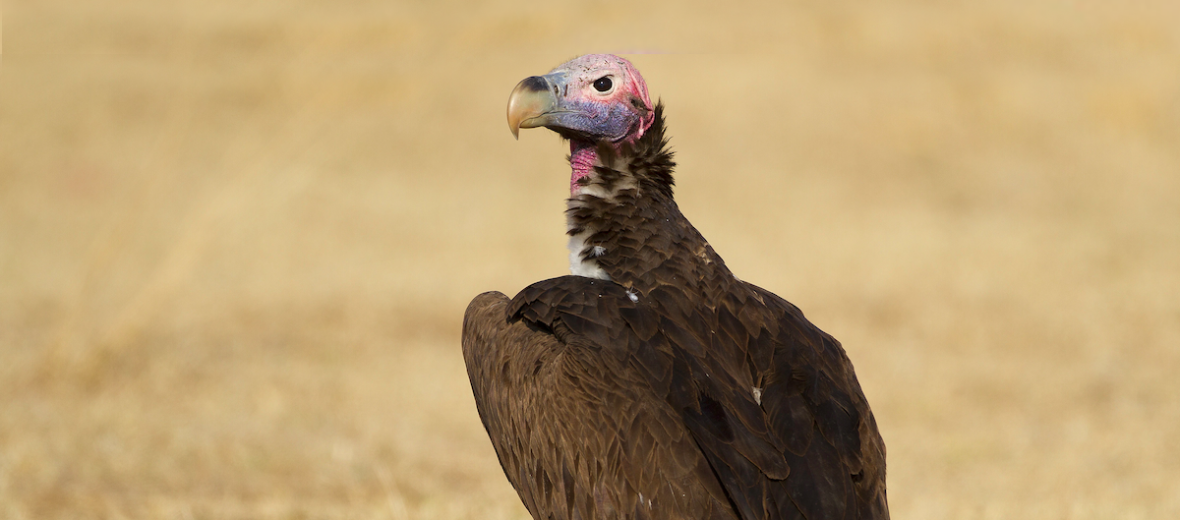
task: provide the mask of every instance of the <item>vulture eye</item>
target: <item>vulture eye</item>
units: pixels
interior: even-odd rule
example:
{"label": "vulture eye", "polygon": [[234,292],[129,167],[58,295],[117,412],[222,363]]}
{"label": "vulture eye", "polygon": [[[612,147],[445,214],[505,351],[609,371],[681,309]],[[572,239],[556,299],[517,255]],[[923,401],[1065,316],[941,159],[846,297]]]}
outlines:
{"label": "vulture eye", "polygon": [[608,77],[603,77],[598,79],[593,83],[593,87],[599,92],[606,92],[610,90],[613,85],[611,79]]}

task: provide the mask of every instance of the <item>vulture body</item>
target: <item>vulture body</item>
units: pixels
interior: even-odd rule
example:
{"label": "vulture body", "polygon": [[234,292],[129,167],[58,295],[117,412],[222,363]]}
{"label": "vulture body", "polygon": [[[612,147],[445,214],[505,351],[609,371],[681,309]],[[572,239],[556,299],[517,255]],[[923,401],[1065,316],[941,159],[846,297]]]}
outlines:
{"label": "vulture body", "polygon": [[573,274],[535,283],[510,299],[498,292],[482,293],[470,303],[463,322],[463,351],[479,413],[506,474],[532,516],[537,520],[646,519],[887,519],[885,447],[850,362],[839,342],[810,323],[795,306],[766,290],[736,278],[709,244],[680,212],[672,196],[672,156],[666,140],[662,105],[652,106],[643,79],[627,60],[611,55],[587,55],[520,82],[509,101],[509,122],[512,129],[545,126],[570,139],[572,175],[567,213]]}

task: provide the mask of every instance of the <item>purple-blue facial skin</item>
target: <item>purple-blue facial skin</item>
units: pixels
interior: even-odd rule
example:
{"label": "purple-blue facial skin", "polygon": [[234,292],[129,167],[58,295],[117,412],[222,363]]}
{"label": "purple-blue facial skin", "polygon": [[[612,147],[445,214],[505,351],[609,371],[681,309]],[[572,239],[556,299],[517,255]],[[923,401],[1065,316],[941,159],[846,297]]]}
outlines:
{"label": "purple-blue facial skin", "polygon": [[572,101],[560,100],[557,109],[548,115],[545,126],[568,137],[572,137],[561,130],[571,131],[594,140],[607,140],[615,143],[632,132],[640,116],[626,105],[618,103],[602,103],[583,100]]}
{"label": "purple-blue facial skin", "polygon": [[535,76],[525,80],[533,91],[547,90],[556,99],[554,108],[539,118],[542,125],[557,132],[567,138],[578,138],[591,141],[606,140],[612,142],[619,142],[633,131],[641,118],[630,104],[607,100],[598,101],[593,99],[577,98],[577,86],[572,96],[570,92],[569,73],[559,70],[542,76]]}

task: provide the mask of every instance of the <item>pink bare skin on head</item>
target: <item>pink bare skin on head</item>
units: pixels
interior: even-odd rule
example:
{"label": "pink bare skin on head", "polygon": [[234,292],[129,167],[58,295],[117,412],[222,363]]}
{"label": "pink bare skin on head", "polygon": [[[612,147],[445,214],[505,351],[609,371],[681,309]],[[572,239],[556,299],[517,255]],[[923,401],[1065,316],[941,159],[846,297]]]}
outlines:
{"label": "pink bare skin on head", "polygon": [[[608,54],[592,54],[579,57],[555,68],[552,73],[564,72],[567,77],[564,101],[570,105],[585,107],[587,112],[595,115],[593,128],[601,129],[599,136],[592,132],[585,132],[601,140],[606,140],[615,145],[632,142],[643,135],[652,123],[652,107],[645,80],[628,59]],[[579,180],[593,173],[593,168],[598,160],[595,142],[574,136],[570,143],[570,161],[571,169],[570,190],[571,196],[576,196],[580,189]],[[621,137],[611,138],[621,129],[625,129]],[[608,81],[611,86],[604,91],[600,90]]]}
{"label": "pink bare skin on head", "polygon": [[[632,141],[642,136],[652,122],[652,104],[650,100],[646,83],[642,76],[629,60],[615,55],[607,54],[588,54],[576,58],[556,67],[551,73],[563,72],[567,74],[566,89],[563,93],[567,101],[575,103],[581,101],[606,106],[616,105],[629,108],[628,112],[610,112],[613,119],[630,115],[626,122],[632,131],[622,137],[614,136],[613,141]],[[612,86],[605,91],[599,91],[594,82],[604,78],[609,79]],[[604,132],[609,132],[615,126],[604,122],[599,122]],[[616,124],[620,122],[616,120],[610,122]]]}
{"label": "pink bare skin on head", "polygon": [[579,180],[594,174],[594,166],[598,162],[597,147],[601,142],[616,146],[634,141],[643,136],[653,122],[654,112],[644,79],[627,59],[608,54],[592,54],[578,57],[555,68],[546,75],[526,78],[514,90],[509,103],[509,123],[514,132],[519,128],[547,127],[570,140],[571,195],[577,195],[580,190]]}

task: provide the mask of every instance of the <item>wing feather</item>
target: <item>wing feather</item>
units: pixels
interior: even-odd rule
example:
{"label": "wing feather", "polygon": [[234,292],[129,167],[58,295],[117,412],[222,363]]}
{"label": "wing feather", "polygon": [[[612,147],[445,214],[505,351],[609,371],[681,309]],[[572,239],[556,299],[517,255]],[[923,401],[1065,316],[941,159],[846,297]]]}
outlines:
{"label": "wing feather", "polygon": [[623,287],[587,278],[568,276],[532,284],[511,300],[496,292],[478,296],[469,306],[464,321],[463,350],[479,412],[507,476],[534,518],[571,519],[615,518],[686,519],[691,518],[738,519],[723,488],[677,412],[668,403],[672,369],[671,348],[654,324],[659,320],[649,309],[631,300]]}
{"label": "wing feather", "polygon": [[600,280],[569,276],[532,284],[511,300],[499,293],[481,294],[469,306],[464,325],[464,353],[480,413],[507,475],[534,518],[673,518],[754,519],[888,518],[884,484],[884,447],[851,365],[838,342],[807,321],[795,306],[752,284],[719,300],[713,310],[685,303],[681,289],[663,284],[634,302],[622,286]]}

